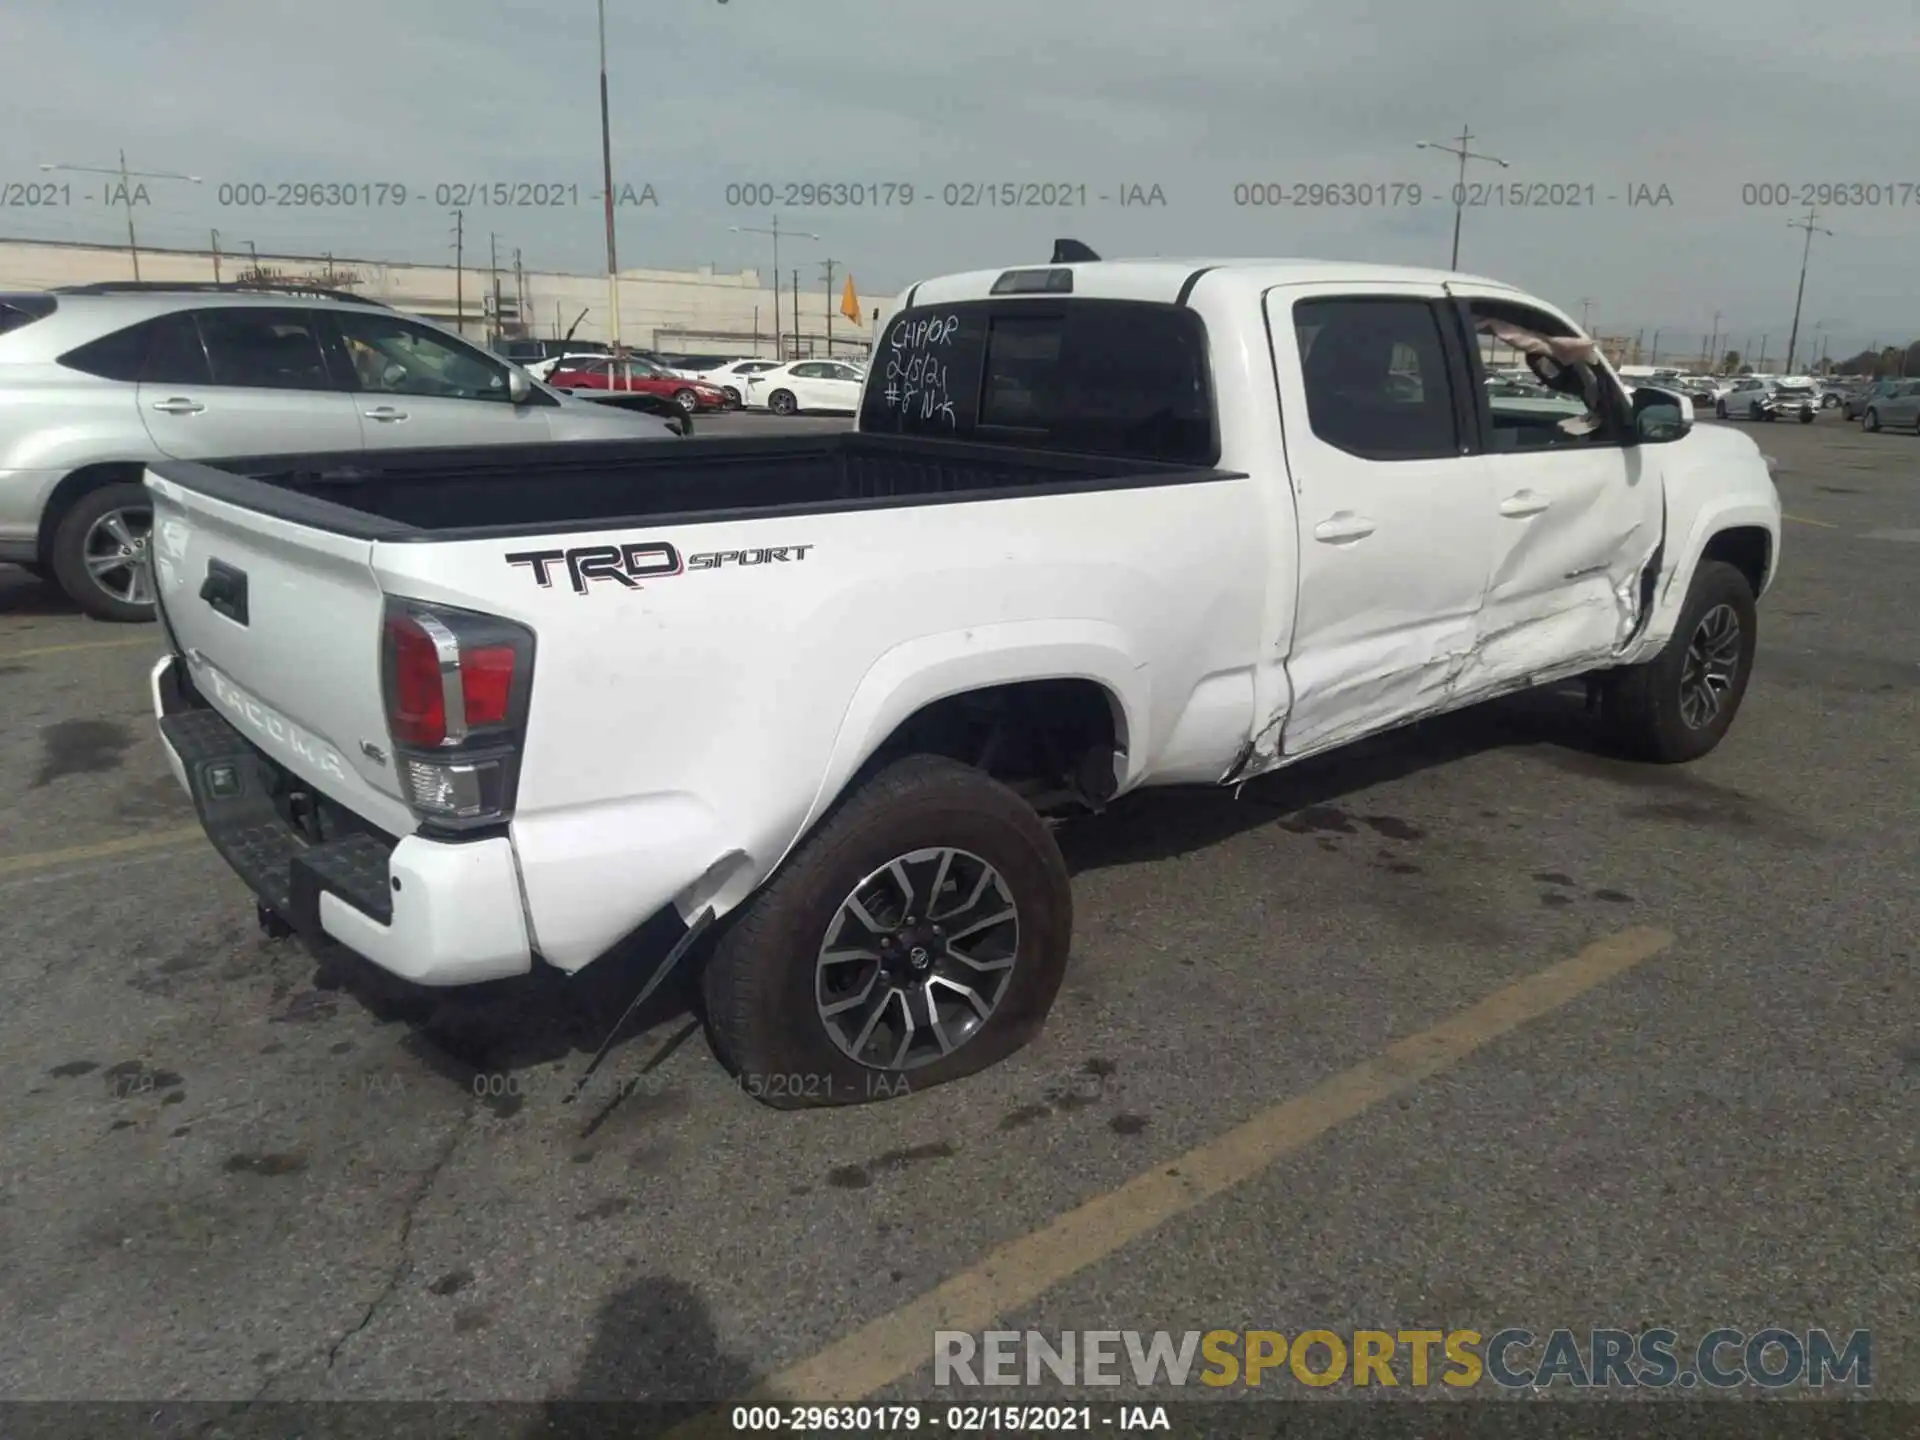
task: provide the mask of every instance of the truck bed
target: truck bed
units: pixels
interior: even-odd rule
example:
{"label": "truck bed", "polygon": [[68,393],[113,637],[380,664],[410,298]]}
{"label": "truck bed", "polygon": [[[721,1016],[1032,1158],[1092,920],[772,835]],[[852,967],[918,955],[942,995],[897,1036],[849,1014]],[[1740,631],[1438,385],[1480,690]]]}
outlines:
{"label": "truck bed", "polygon": [[158,475],[188,489],[292,522],[362,539],[392,542],[489,538],[668,520],[682,523],[1203,482],[1227,478],[1227,472],[1169,463],[846,431],[812,436],[729,437],[398,451],[376,457],[357,453],[247,457],[216,462],[162,461],[151,467]]}

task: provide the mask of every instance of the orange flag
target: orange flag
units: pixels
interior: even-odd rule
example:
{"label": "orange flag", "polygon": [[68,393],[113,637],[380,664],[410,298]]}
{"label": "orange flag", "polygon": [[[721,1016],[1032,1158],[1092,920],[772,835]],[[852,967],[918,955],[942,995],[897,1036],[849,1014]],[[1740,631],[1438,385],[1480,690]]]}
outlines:
{"label": "orange flag", "polygon": [[846,282],[840,306],[840,313],[852,323],[859,324],[862,319],[860,304],[855,290],[853,278],[849,272]]}

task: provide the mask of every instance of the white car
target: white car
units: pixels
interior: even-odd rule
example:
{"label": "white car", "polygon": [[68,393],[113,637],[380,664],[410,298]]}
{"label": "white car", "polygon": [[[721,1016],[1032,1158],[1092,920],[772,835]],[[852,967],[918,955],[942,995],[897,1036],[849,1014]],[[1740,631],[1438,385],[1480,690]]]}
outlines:
{"label": "white car", "polygon": [[691,377],[719,387],[727,394],[730,403],[737,407],[746,404],[747,381],[750,377],[778,368],[781,362],[762,358],[748,358],[730,361],[718,366],[691,372]]}
{"label": "white car", "polygon": [[765,409],[782,416],[811,412],[853,413],[859,409],[864,373],[845,361],[816,359],[790,362],[748,376],[744,403],[747,408]]}
{"label": "white car", "polygon": [[1093,810],[1148,786],[1235,785],[1314,755],[1492,697],[1587,676],[1609,743],[1645,760],[1683,763],[1711,752],[1733,725],[1754,664],[1758,601],[1777,574],[1782,514],[1767,462],[1747,432],[1688,423],[1682,403],[1650,390],[1631,400],[1602,359],[1569,359],[1549,379],[1594,398],[1595,427],[1457,403],[1472,383],[1461,315],[1548,343],[1579,333],[1562,311],[1506,285],[1457,273],[1342,262],[1150,260],[953,274],[908,291],[885,334],[855,429],[792,437],[745,465],[738,438],[600,447],[587,474],[563,454],[393,456],[351,457],[344,476],[312,461],[154,464],[154,573],[169,651],[150,677],[163,755],[215,847],[255,893],[268,931],[330,938],[415,983],[461,986],[658,945],[649,990],[685,955],[699,955],[708,1033],[748,1094],[789,1109],[915,1092],[990,1066],[1037,1034],[1064,980],[1078,898],[1047,816]]}

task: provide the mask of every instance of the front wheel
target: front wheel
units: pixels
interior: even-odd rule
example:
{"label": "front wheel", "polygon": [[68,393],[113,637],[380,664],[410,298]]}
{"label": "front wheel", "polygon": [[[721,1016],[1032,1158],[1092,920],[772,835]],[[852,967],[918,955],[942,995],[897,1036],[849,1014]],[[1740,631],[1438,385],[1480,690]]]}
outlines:
{"label": "front wheel", "polygon": [[1876,433],[1880,431],[1881,425],[1877,410],[1869,408],[1866,412],[1862,422],[1864,429],[1870,433]]}
{"label": "front wheel", "polygon": [[1039,1031],[1062,983],[1071,938],[1072,898],[1068,872],[1051,832],[1024,799],[976,769],[939,757],[918,754],[896,761],[859,786],[793,854],[772,881],[732,919],[703,972],[702,989],[714,1049],[748,1094],[777,1109],[793,1109],[862,1103],[944,1083],[987,1068],[1021,1047]]}
{"label": "front wheel", "polygon": [[726,386],[723,391],[729,408],[737,409],[742,407],[743,399],[741,392],[736,387]]}
{"label": "front wheel", "polygon": [[1813,422],[1815,418],[1814,412],[1810,410],[1801,411],[1799,418],[1801,424],[1809,424]]}
{"label": "front wheel", "polygon": [[1718,419],[1725,420],[1729,418],[1728,409],[1724,400],[1716,400],[1715,405],[1715,414]]}
{"label": "front wheel", "polygon": [[671,398],[684,414],[691,415],[697,410],[698,398],[693,390],[683,389],[675,392]]}
{"label": "front wheel", "polygon": [[799,409],[796,398],[791,392],[784,390],[776,390],[768,397],[768,407],[772,413],[784,417],[796,415]]}
{"label": "front wheel", "polygon": [[1733,723],[1749,681],[1757,635],[1755,595],[1747,579],[1734,565],[1704,559],[1695,574],[1675,632],[1664,649],[1650,661],[1610,673],[1603,682],[1603,720],[1610,739],[1628,755],[1658,763],[1681,763],[1702,757],[1716,747]]}
{"label": "front wheel", "polygon": [[107,484],[82,496],[64,516],[55,531],[51,549],[52,573],[63,591],[86,613],[99,619],[124,622],[151,621],[154,617],[154,593],[148,553],[153,517],[151,498],[143,485],[132,482]]}

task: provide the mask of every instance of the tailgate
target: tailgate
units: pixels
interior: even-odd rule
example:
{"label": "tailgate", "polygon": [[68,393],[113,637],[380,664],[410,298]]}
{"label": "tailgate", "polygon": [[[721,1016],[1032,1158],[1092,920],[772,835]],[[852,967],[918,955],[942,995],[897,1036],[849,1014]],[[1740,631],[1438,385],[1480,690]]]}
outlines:
{"label": "tailgate", "polygon": [[145,479],[154,501],[152,556],[160,608],[196,689],[251,742],[314,789],[392,834],[410,834],[418,822],[405,805],[387,758],[390,746],[383,694],[380,651],[384,598],[369,563],[373,542],[301,525],[203,494],[149,471]]}

